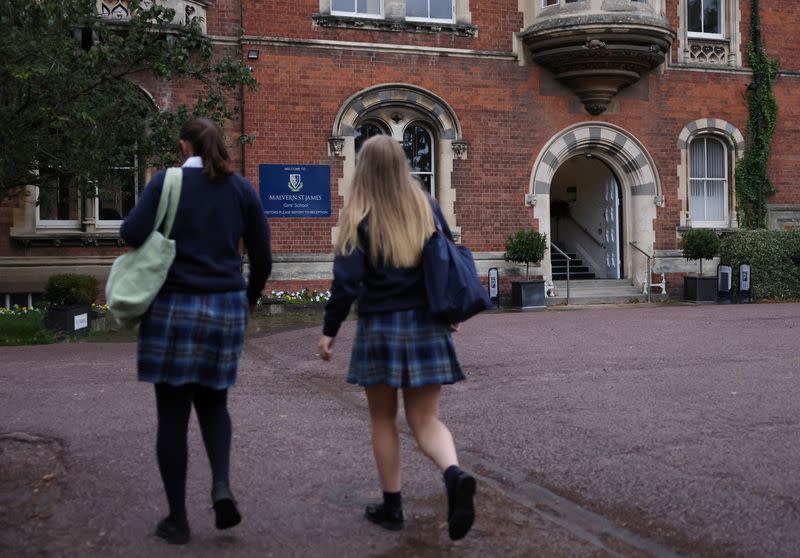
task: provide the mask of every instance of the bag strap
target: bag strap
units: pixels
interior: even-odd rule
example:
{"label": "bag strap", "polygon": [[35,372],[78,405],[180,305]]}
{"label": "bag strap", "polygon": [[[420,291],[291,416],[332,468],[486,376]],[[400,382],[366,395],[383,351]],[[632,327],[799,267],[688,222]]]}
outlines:
{"label": "bag strap", "polygon": [[447,234],[448,233],[444,229],[441,221],[436,210],[435,202],[429,198],[429,203],[432,211],[434,223],[436,228],[436,232],[443,235],[450,240],[453,241],[452,236]]}
{"label": "bag strap", "polygon": [[154,230],[157,230],[164,221],[164,236],[168,238],[170,236],[180,198],[182,178],[182,169],[178,167],[167,169],[163,185],[155,220]]}

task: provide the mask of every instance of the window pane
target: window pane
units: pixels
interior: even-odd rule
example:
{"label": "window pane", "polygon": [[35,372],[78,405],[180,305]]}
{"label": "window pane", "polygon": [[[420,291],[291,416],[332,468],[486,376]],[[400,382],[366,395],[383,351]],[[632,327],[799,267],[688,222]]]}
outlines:
{"label": "window pane", "polygon": [[421,126],[417,125],[413,125],[408,127],[404,133],[403,146],[410,163],[413,172],[432,172],[432,148],[430,134]]}
{"label": "window pane", "polygon": [[415,178],[420,181],[420,186],[426,191],[430,194],[433,194],[432,185],[432,174],[414,174]]}
{"label": "window pane", "polygon": [[689,202],[690,214],[690,218],[693,222],[707,221],[704,208],[705,204],[704,186],[705,182],[701,180],[690,180],[690,198]]}
{"label": "window pane", "polygon": [[332,0],[331,7],[331,11],[348,12],[354,12],[355,8],[355,0]]}
{"label": "window pane", "polygon": [[357,154],[360,151],[361,147],[366,140],[373,136],[382,134],[385,132],[378,126],[371,123],[367,123],[361,125],[356,128],[354,137],[355,141],[355,150]]}
{"label": "window pane", "polygon": [[717,140],[708,138],[706,141],[707,167],[707,177],[712,178],[726,178],[725,165],[725,149],[723,144]]}
{"label": "window pane", "polygon": [[430,17],[436,19],[444,19],[453,20],[453,4],[452,0],[430,0],[430,9],[431,13]]}
{"label": "window pane", "polygon": [[705,139],[701,138],[692,142],[690,146],[690,178],[705,178]]}
{"label": "window pane", "polygon": [[688,32],[695,32],[699,33],[703,31],[702,24],[702,0],[688,0]]}
{"label": "window pane", "polygon": [[717,34],[721,33],[720,23],[721,19],[720,14],[720,0],[704,0],[703,5],[703,32]]}
{"label": "window pane", "polygon": [[706,183],[706,221],[722,221],[724,218],[724,189],[726,185],[726,181],[716,180],[708,180]]}
{"label": "window pane", "polygon": [[428,11],[428,0],[406,0],[406,17],[419,17],[426,18],[430,17]]}
{"label": "window pane", "polygon": [[543,0],[543,7],[545,7],[553,5],[558,5],[559,1],[560,0]]}
{"label": "window pane", "polygon": [[381,15],[381,4],[382,0],[358,0],[357,5],[357,9],[358,13],[376,15]]}
{"label": "window pane", "polygon": [[39,189],[39,220],[80,220],[80,195],[77,188],[73,186],[68,178],[53,176],[43,181]]}
{"label": "window pane", "polygon": [[100,220],[120,220],[126,217],[135,204],[136,198],[136,178],[134,169],[120,169],[112,171],[112,175],[104,185],[99,194],[98,199],[98,216]]}

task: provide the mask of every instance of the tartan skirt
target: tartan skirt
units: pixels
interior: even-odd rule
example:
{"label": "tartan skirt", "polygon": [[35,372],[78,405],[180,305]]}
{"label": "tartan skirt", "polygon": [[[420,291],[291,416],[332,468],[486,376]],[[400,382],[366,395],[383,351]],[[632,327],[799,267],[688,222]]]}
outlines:
{"label": "tartan skirt", "polygon": [[239,291],[199,294],[162,291],[153,302],[144,317],[139,330],[137,360],[139,380],[154,383],[167,383],[175,386],[192,383],[197,383],[213,389],[226,389],[235,383],[239,358],[242,349],[248,314],[248,306],[245,291]]}
{"label": "tartan skirt", "polygon": [[417,387],[436,384],[452,384],[465,378],[457,357],[448,325],[434,320],[426,308],[362,315],[358,320],[355,339],[353,344],[347,382],[364,386],[383,384],[395,388]]}

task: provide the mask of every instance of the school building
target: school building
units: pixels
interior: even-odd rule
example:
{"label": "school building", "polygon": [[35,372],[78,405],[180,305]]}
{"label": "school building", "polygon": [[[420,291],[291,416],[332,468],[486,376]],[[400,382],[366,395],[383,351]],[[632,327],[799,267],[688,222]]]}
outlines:
{"label": "school building", "polygon": [[[266,289],[327,288],[331,277],[332,243],[361,142],[374,134],[389,134],[402,144],[421,183],[436,198],[458,239],[473,251],[481,276],[498,267],[503,291],[525,268],[503,261],[505,238],[520,228],[534,227],[555,243],[535,270],[555,296],[564,288],[559,250],[575,255],[572,279],[594,277],[594,284],[621,284],[639,293],[652,281],[652,292],[680,296],[683,275],[697,268],[679,256],[680,233],[694,227],[738,229],[735,169],[744,149],[748,118],[746,94],[752,81],[747,52],[753,15],[751,0],[291,0],[163,0],[177,10],[177,19],[200,18],[208,35],[224,49],[238,49],[260,84],[259,90],[242,92],[242,121],[232,124],[232,138],[243,132],[255,134],[254,144],[233,147],[237,167],[261,191],[273,236],[274,273]],[[41,290],[49,274],[59,272],[91,273],[103,279],[116,255],[123,251],[117,230],[130,204],[68,197],[45,203],[32,191],[0,206],[0,302],[23,302]],[[770,229],[800,227],[800,168],[796,145],[800,140],[800,49],[792,48],[800,22],[800,4],[795,0],[773,0],[760,4],[762,43],[782,69],[773,87],[779,110],[768,173],[778,192],[768,199]],[[178,83],[142,83],[159,109],[188,96]],[[125,0],[97,0],[99,15],[124,20],[128,14]],[[135,168],[130,185],[134,198],[153,170]]]}

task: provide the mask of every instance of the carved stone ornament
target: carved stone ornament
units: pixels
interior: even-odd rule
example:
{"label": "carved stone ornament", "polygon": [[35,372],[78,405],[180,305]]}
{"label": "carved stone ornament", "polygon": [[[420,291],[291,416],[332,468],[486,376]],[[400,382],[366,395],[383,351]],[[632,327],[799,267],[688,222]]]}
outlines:
{"label": "carved stone ornament", "polygon": [[623,13],[607,12],[597,13],[572,10],[563,12],[549,11],[547,17],[539,16],[520,36],[531,55],[531,59],[548,70],[577,95],[589,113],[595,115],[603,113],[614,96],[622,89],[638,81],[647,73],[662,64],[676,35],[665,18],[658,16],[643,4],[632,11]]}
{"label": "carved stone ornament", "polygon": [[533,207],[537,204],[537,199],[535,194],[532,194],[528,193],[530,194],[525,194],[524,203],[524,205],[529,207]]}
{"label": "carved stone ornament", "polygon": [[663,195],[658,195],[654,196],[654,203],[657,207],[662,208],[665,206],[665,200]]}
{"label": "carved stone ornament", "polygon": [[452,142],[452,148],[456,158],[461,159],[467,159],[467,143],[464,141],[459,141],[457,140]]}
{"label": "carved stone ornament", "polygon": [[345,141],[343,137],[330,137],[328,141],[329,143],[329,149],[331,156],[336,157],[343,157],[343,152]]}

